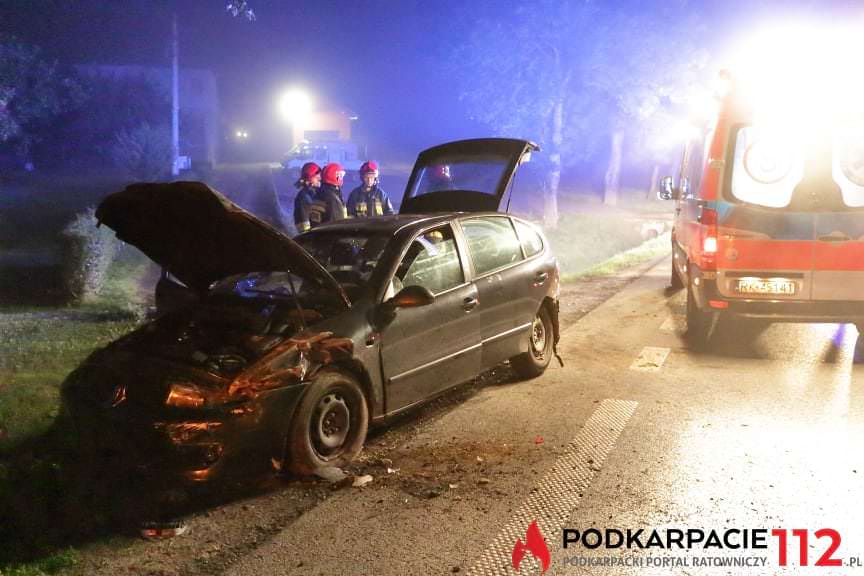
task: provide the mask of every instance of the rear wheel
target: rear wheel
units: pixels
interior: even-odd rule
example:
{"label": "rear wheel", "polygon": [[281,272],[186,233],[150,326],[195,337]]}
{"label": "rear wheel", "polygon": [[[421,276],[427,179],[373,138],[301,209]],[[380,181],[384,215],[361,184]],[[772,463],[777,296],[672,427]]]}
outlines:
{"label": "rear wheel", "polygon": [[672,260],[670,280],[670,285],[671,289],[676,291],[681,289],[684,287],[684,283],[681,278],[677,271],[675,263],[675,247],[673,243],[672,252]]}
{"label": "rear wheel", "polygon": [[510,359],[510,363],[516,373],[523,379],[530,379],[542,375],[550,363],[553,352],[554,334],[550,314],[545,306],[541,306],[533,320],[529,337],[529,350]]}
{"label": "rear wheel", "polygon": [[711,329],[712,320],[713,314],[709,311],[704,311],[698,308],[693,292],[692,287],[688,286],[687,291],[686,306],[687,336],[693,344],[700,345],[706,343]]}
{"label": "rear wheel", "polygon": [[286,451],[288,468],[298,475],[309,475],[322,468],[343,466],[352,460],[362,449],[368,429],[368,409],[364,394],[355,378],[341,371],[330,370],[320,373],[310,385],[299,404],[291,424]]}

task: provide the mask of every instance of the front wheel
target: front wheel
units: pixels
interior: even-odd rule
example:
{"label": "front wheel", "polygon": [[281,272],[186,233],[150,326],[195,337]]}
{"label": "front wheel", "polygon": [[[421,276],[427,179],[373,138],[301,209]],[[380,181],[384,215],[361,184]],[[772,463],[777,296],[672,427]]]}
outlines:
{"label": "front wheel", "polygon": [[290,427],[286,450],[288,469],[299,475],[310,475],[322,468],[343,466],[352,460],[362,449],[367,434],[369,417],[365,397],[356,379],[349,374],[339,371],[328,370],[319,374],[310,385],[299,404]]}
{"label": "front wheel", "polygon": [[553,354],[554,335],[552,321],[546,306],[541,306],[532,323],[529,339],[529,350],[510,359],[510,363],[517,374],[523,379],[529,379],[537,377],[544,373],[550,362]]}

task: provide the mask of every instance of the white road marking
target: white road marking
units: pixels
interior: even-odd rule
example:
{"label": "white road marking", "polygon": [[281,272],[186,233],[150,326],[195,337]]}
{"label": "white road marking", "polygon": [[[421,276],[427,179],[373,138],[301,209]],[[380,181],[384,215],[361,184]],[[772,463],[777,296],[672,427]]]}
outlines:
{"label": "white road marking", "polygon": [[643,348],[639,355],[630,366],[631,370],[650,372],[658,372],[662,367],[670,352],[670,348],[648,346]]}
{"label": "white road marking", "polygon": [[672,316],[668,316],[665,320],[660,327],[660,330],[666,332],[675,332],[676,328],[676,324],[675,320]]}
{"label": "white road marking", "polygon": [[[599,471],[627,423],[639,404],[633,401],[606,399],[597,408],[574,439],[568,445],[564,453],[534,488],[529,496],[468,571],[468,576],[482,576],[513,575],[511,554],[518,539],[525,543],[527,528],[535,520],[552,554],[560,537],[560,529],[568,522],[572,512],[579,504],[584,492],[588,489],[595,474]],[[533,559],[530,554],[525,560],[527,565]]]}

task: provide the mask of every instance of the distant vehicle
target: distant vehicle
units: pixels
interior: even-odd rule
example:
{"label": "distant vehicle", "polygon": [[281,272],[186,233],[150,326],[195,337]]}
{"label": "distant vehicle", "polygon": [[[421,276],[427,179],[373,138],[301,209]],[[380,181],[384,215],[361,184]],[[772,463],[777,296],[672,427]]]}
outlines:
{"label": "distant vehicle", "polygon": [[[96,217],[165,268],[197,294],[196,301],[145,325],[94,354],[66,380],[63,397],[86,449],[118,453],[142,472],[189,481],[205,481],[222,471],[244,472],[251,457],[303,475],[347,463],[363,448],[368,425],[415,406],[507,359],[519,377],[530,378],[543,374],[556,350],[559,334],[558,314],[559,268],[548,242],[534,225],[497,210],[519,164],[536,145],[523,140],[483,139],[449,143],[422,152],[416,161],[399,215],[333,222],[291,239],[200,183],[136,184],[103,200]],[[448,182],[433,179],[441,166],[448,166]]]}
{"label": "distant vehicle", "polygon": [[751,86],[737,86],[734,82],[721,104],[719,116],[703,141],[695,141],[686,146],[676,183],[670,175],[663,179],[659,196],[676,203],[672,238],[672,286],[687,290],[686,313],[688,334],[700,343],[709,340],[717,319],[746,318],[793,322],[854,322],[864,335],[864,151],[859,124],[851,120],[835,125],[807,124],[806,101],[798,107],[793,89],[772,103],[774,113],[780,103],[791,108],[782,122],[762,123],[758,104],[748,98]]}
{"label": "distant vehicle", "polygon": [[310,142],[304,140],[295,146],[287,153],[282,162],[283,168],[292,173],[296,172],[298,176],[301,168],[306,162],[314,162],[322,166],[331,163],[339,163],[349,173],[356,173],[366,159],[361,156],[361,152],[358,145],[349,141],[320,141]]}

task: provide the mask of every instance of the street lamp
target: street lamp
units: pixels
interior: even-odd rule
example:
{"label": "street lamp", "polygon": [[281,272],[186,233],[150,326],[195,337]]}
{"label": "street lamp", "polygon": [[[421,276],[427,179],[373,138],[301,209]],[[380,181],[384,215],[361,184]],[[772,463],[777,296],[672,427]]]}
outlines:
{"label": "street lamp", "polygon": [[310,113],[313,105],[312,100],[308,93],[300,89],[294,88],[282,94],[279,99],[278,104],[279,111],[284,119],[294,124],[301,123]]}

